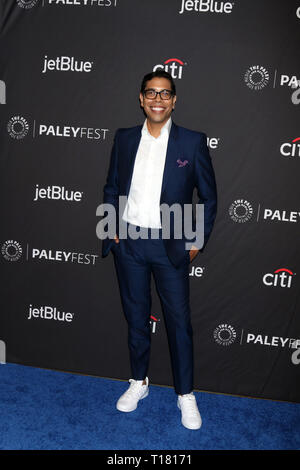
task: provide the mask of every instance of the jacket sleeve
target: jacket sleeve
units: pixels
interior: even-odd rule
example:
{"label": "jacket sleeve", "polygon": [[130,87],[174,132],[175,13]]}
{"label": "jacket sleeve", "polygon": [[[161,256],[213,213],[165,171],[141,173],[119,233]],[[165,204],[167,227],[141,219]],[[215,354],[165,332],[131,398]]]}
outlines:
{"label": "jacket sleeve", "polygon": [[113,146],[111,151],[110,162],[106,182],[103,189],[104,193],[103,202],[113,204],[117,211],[118,203],[119,190],[118,173],[118,134],[119,130],[117,130],[115,134],[114,139]]}
{"label": "jacket sleeve", "polygon": [[207,143],[207,137],[205,133],[201,133],[199,143],[197,146],[195,158],[195,185],[197,189],[198,201],[199,204],[204,204],[204,242],[203,246],[199,252],[203,252],[212,230],[216,216],[217,210],[217,192],[215,175]]}
{"label": "jacket sleeve", "polygon": [[119,139],[119,128],[115,134],[112,148],[111,153],[109,167],[105,185],[103,189],[103,202],[111,204],[115,207],[116,215],[116,229],[117,235],[119,232],[119,219],[118,215],[119,207],[119,200],[118,202],[119,194],[119,188],[118,167],[119,147],[118,143]]}

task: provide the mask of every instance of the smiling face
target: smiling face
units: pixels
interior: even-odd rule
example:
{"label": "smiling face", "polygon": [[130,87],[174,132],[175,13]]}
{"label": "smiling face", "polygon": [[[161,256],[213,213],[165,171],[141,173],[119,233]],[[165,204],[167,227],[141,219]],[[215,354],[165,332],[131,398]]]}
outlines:
{"label": "smiling face", "polygon": [[[158,93],[155,99],[148,99],[140,92],[140,103],[144,110],[146,114],[149,121],[154,124],[160,124],[163,126],[167,121],[171,115],[173,108],[174,110],[176,99],[176,95],[171,97],[169,100],[162,100]],[[171,85],[170,81],[166,78],[160,77],[155,77],[147,82],[146,85],[145,90],[152,89],[156,91],[167,90],[171,90]]]}

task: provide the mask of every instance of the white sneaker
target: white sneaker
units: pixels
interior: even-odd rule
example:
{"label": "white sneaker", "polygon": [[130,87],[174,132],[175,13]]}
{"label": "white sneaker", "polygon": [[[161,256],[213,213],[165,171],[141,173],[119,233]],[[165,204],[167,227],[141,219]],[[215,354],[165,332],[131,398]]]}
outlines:
{"label": "white sneaker", "polygon": [[148,396],[149,392],[149,380],[146,376],[146,385],[142,385],[144,380],[139,380],[129,379],[130,385],[128,389],[119,399],[115,407],[120,411],[125,412],[129,412],[134,411],[137,407],[138,401]]}
{"label": "white sneaker", "polygon": [[189,429],[198,429],[201,427],[202,421],[197,405],[196,399],[193,393],[182,395],[178,395],[177,405],[180,410],[181,408],[182,417],[181,421],[184,426]]}

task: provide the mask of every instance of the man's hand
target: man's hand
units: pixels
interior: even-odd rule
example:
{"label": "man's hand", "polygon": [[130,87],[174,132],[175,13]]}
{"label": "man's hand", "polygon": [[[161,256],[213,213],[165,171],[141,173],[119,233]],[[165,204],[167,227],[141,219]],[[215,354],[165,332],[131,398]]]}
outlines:
{"label": "man's hand", "polygon": [[117,235],[114,236],[115,243],[119,244],[117,243],[119,243],[119,239]]}
{"label": "man's hand", "polygon": [[197,256],[199,249],[197,249],[193,244],[192,247],[190,251],[189,252],[190,258],[190,262]]}

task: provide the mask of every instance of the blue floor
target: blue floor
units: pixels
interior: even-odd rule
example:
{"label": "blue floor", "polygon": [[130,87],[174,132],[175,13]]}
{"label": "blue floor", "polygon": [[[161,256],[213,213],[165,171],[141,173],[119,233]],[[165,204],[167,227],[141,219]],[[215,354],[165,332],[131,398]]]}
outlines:
{"label": "blue floor", "polygon": [[149,396],[140,402],[137,410],[131,413],[123,413],[116,410],[115,403],[128,386],[126,382],[52,371],[13,364],[0,365],[0,450],[31,449],[51,450],[80,449],[135,450],[145,449],[154,450],[182,450],[205,449],[209,450],[266,449],[288,450],[300,448],[300,404],[263,400],[200,392],[195,393],[203,422],[202,428],[196,431],[188,430],[180,424],[180,411],[176,405],[176,396],[172,388],[151,386]]}

